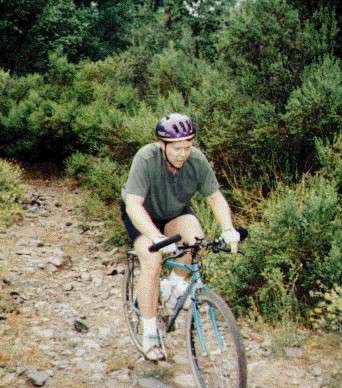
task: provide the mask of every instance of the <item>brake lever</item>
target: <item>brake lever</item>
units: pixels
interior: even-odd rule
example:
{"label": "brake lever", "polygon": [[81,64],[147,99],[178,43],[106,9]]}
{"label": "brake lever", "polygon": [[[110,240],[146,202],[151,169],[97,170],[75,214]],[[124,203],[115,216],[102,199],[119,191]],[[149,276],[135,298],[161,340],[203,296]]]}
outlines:
{"label": "brake lever", "polygon": [[218,253],[220,251],[224,249],[225,245],[224,240],[221,238],[219,238],[214,240],[212,246],[211,245],[212,250],[214,253]]}

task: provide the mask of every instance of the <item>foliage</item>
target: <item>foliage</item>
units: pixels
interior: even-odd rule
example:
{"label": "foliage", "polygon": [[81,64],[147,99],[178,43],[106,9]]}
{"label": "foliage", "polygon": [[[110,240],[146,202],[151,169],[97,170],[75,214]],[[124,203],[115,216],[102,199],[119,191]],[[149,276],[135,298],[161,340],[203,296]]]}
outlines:
{"label": "foliage", "polygon": [[241,2],[229,15],[227,19],[228,28],[221,30],[218,50],[223,62],[222,66],[228,66],[229,70],[239,81],[239,86],[244,94],[252,95],[257,99],[265,99],[275,105],[277,112],[282,110],[289,94],[293,88],[299,85],[299,76],[305,66],[309,64],[319,55],[330,54],[336,28],[334,18],[321,18],[322,26],[320,32],[320,40],[325,42],[320,45],[311,43],[314,37],[308,31],[318,33],[316,27],[311,25],[317,21],[306,20],[305,29],[301,22],[298,11],[285,0],[270,0],[250,1],[246,0]]}
{"label": "foliage", "polygon": [[310,19],[305,20],[304,24],[303,33],[304,41],[307,42],[305,47],[307,55],[318,60],[326,55],[333,55],[337,44],[336,37],[338,33],[338,29],[336,15],[334,8],[328,8],[320,8],[314,11]]}
{"label": "foliage", "polygon": [[283,175],[284,180],[288,172],[287,159],[284,152],[282,132],[283,128],[279,128],[278,119],[274,106],[268,102],[262,102],[240,94],[235,82],[227,77],[222,77],[222,73],[208,66],[199,89],[192,91],[190,102],[193,109],[193,116],[200,129],[200,135],[199,140],[200,144],[214,164],[218,175],[225,182],[236,178],[238,182],[248,185],[248,182],[252,182],[251,186],[255,186],[255,182],[259,179],[261,185],[278,175]]}
{"label": "foliage", "polygon": [[303,54],[300,46],[299,37],[301,32],[298,12],[282,0],[262,0],[257,2],[251,1],[244,1],[230,13],[227,21],[229,28],[222,30],[219,42],[219,52],[225,66],[229,66],[234,75],[240,79],[240,86],[245,94],[255,94],[256,98],[266,99],[273,103],[277,102],[279,107],[285,102],[289,89],[296,81],[298,73],[303,66]]}
{"label": "foliage", "polygon": [[318,63],[306,68],[302,76],[303,80],[301,87],[293,91],[289,97],[284,117],[288,130],[288,143],[291,148],[291,152],[296,161],[300,157],[305,165],[306,163],[310,165],[313,158],[314,150],[314,138],[321,138],[332,139],[335,133],[338,133],[342,127],[341,115],[342,111],[342,73],[340,63],[328,57],[325,57],[322,63]]}
{"label": "foliage", "polygon": [[161,54],[156,54],[151,63],[148,70],[151,75],[149,81],[151,92],[154,97],[166,96],[171,92],[176,90],[180,92],[185,100],[187,100],[192,87],[195,87],[199,85],[201,74],[201,68],[200,61],[193,60],[189,54],[181,50],[176,50],[172,43],[169,48],[163,50]]}
{"label": "foliage", "polygon": [[94,191],[83,189],[82,202],[82,214],[84,226],[90,228],[93,222],[100,222],[103,226],[101,235],[98,237],[98,241],[103,243],[105,245],[111,247],[114,245],[124,245],[127,241],[127,234],[120,219],[119,208],[116,203],[109,204],[102,200],[96,191]]}
{"label": "foliage", "polygon": [[1,65],[20,73],[45,70],[48,62],[48,51],[58,50],[73,60],[82,56],[83,52],[91,53],[91,47],[97,44],[98,39],[94,33],[96,21],[96,15],[92,7],[76,7],[73,0],[61,0],[57,1],[45,0],[36,1],[24,0],[17,0],[12,2],[10,7],[6,6],[4,12],[1,12],[0,26],[2,27],[1,51],[8,54],[1,59]]}
{"label": "foliage", "polygon": [[66,161],[66,170],[69,176],[73,177],[80,181],[80,183],[93,192],[102,200],[108,203],[111,203],[120,196],[121,188],[127,176],[127,171],[121,166],[114,161],[109,159],[108,157],[99,158],[89,155],[79,153],[75,153]]}
{"label": "foliage", "polygon": [[126,242],[126,234],[119,215],[118,200],[120,196],[122,187],[127,177],[128,169],[107,157],[101,158],[77,152],[69,157],[66,163],[66,171],[69,176],[75,178],[84,190],[84,198],[82,207],[85,225],[95,220],[98,220],[104,223],[104,232],[100,239],[107,245],[124,244]]}
{"label": "foliage", "polygon": [[324,145],[322,140],[317,139],[315,143],[316,147],[318,160],[321,166],[320,170],[320,174],[322,174],[330,180],[336,182],[337,188],[339,193],[341,194],[342,188],[342,137],[341,132],[334,137],[333,143],[326,141],[326,144]]}
{"label": "foliage", "polygon": [[264,318],[273,321],[288,317],[305,316],[308,310],[316,301],[312,298],[310,293],[317,290],[317,281],[329,289],[336,283],[340,283],[342,278],[341,253],[341,232],[342,214],[335,185],[321,177],[306,178],[295,188],[281,188],[267,203],[261,222],[251,226],[248,240],[245,244],[244,254],[230,261],[219,257],[216,262],[211,265],[211,282],[236,305],[245,306],[255,305]]}
{"label": "foliage", "polygon": [[21,219],[22,215],[22,210],[21,205],[24,193],[24,188],[22,182],[22,172],[18,166],[0,158],[0,229],[2,229]]}
{"label": "foliage", "polygon": [[342,286],[335,285],[332,289],[326,292],[318,291],[312,293],[312,296],[320,299],[316,306],[312,310],[310,314],[310,321],[314,328],[318,328],[328,330],[336,331],[342,334]]}
{"label": "foliage", "polygon": [[[119,64],[111,58],[93,64],[85,62],[78,66],[69,63],[63,55],[51,54],[49,69],[44,78],[30,76],[12,79],[3,73],[3,113],[0,117],[2,136],[0,147],[7,155],[33,159],[54,157],[59,159],[64,158],[77,150],[95,153],[100,151],[104,145],[112,145],[119,149],[130,150],[126,140],[131,138],[133,150],[130,155],[146,140],[146,136],[132,130],[131,123],[138,120],[130,115],[133,111],[143,114],[144,120],[138,126],[143,126],[149,115],[145,106],[139,103],[135,89],[129,84],[118,81],[122,76]],[[21,98],[16,97],[21,86]]]}
{"label": "foliage", "polygon": [[212,212],[207,205],[206,201],[199,195],[196,195],[192,201],[192,207],[196,215],[199,220],[206,238],[211,239],[215,237],[218,237],[219,233],[219,227],[216,222]]}

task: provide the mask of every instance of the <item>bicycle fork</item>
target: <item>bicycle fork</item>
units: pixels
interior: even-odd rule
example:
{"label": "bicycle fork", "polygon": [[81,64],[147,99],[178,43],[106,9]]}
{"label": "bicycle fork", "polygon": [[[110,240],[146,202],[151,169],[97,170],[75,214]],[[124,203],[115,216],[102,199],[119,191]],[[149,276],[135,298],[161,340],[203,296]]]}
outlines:
{"label": "bicycle fork", "polygon": [[[199,304],[198,300],[195,296],[191,299],[193,300],[192,307],[192,314],[195,328],[196,332],[198,338],[201,351],[203,356],[209,356],[206,344],[205,337],[202,325],[200,318],[199,309]],[[211,325],[213,329],[215,336],[218,349],[221,353],[223,350],[223,345],[224,347],[222,336],[219,328],[217,322],[215,311],[212,306],[208,305],[206,311],[209,317]],[[199,288],[203,288],[206,290],[206,286],[202,286]],[[192,292],[196,293],[196,289]]]}

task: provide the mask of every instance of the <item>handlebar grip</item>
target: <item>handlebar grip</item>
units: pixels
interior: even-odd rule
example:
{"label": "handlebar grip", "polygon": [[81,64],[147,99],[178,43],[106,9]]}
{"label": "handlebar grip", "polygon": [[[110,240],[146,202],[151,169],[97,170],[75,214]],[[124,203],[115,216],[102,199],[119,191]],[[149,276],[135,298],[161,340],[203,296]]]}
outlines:
{"label": "handlebar grip", "polygon": [[181,240],[181,236],[180,234],[176,234],[176,235],[170,237],[162,241],[152,245],[149,247],[149,251],[151,252],[155,252],[166,246],[177,242]]}
{"label": "handlebar grip", "polygon": [[248,233],[247,229],[246,229],[242,227],[238,227],[237,230],[239,232],[240,236],[240,240],[241,242],[247,238],[248,234]]}

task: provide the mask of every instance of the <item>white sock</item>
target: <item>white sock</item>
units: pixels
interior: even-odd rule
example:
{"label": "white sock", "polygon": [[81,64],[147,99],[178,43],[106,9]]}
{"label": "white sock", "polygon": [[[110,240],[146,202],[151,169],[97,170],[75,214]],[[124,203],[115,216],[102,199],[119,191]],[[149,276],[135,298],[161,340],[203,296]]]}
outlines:
{"label": "white sock", "polygon": [[185,277],[179,275],[175,273],[174,269],[169,276],[169,278],[170,282],[174,285],[180,284],[181,282],[185,280]]}
{"label": "white sock", "polygon": [[142,318],[143,326],[143,332],[144,336],[153,336],[157,335],[157,321],[156,317],[152,317],[154,318],[148,319]]}

